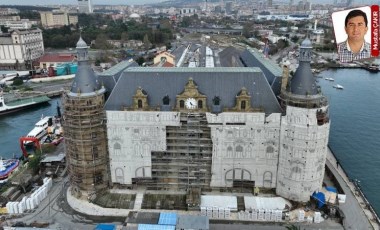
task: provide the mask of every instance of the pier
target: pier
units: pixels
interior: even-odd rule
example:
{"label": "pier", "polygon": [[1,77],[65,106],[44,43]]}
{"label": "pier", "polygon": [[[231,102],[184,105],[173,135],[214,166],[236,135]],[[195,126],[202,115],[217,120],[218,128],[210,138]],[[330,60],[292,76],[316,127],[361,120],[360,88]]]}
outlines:
{"label": "pier", "polygon": [[343,225],[345,229],[373,229],[377,230],[380,229],[380,220],[376,213],[368,201],[358,185],[356,180],[350,180],[345,171],[339,163],[337,163],[337,159],[331,149],[329,148],[327,153],[326,166],[331,172],[346,196],[346,200],[345,203],[340,203],[338,206],[339,210],[344,214],[343,221]]}

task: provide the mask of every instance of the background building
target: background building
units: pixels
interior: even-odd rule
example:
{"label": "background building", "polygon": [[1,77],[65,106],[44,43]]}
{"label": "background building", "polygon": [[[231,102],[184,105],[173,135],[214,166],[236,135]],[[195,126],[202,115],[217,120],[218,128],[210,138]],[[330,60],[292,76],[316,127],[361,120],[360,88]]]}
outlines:
{"label": "background building", "polygon": [[93,8],[92,1],[90,0],[78,0],[78,9],[79,13],[93,13]]}
{"label": "background building", "polygon": [[36,59],[40,58],[44,53],[44,47],[42,33],[40,29],[36,29],[34,30],[16,30],[9,32],[11,33],[0,34],[0,66],[5,69],[31,69],[31,62]]}
{"label": "background building", "polygon": [[66,25],[72,25],[70,24],[76,25],[78,22],[78,16],[64,12],[40,12],[41,19],[41,23],[43,27],[58,27]]}

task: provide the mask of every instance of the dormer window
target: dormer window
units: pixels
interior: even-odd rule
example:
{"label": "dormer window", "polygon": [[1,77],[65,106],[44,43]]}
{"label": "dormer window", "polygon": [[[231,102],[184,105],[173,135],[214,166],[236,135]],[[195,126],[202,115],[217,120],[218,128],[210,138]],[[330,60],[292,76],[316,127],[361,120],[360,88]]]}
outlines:
{"label": "dormer window", "polygon": [[213,99],[213,104],[217,106],[220,105],[220,98],[217,96],[216,95]]}
{"label": "dormer window", "polygon": [[148,99],[147,93],[140,87],[138,87],[134,96],[133,97],[133,108],[137,110],[147,110],[149,107],[147,97]]}
{"label": "dormer window", "polygon": [[251,107],[250,103],[251,101],[251,97],[248,92],[246,88],[244,87],[242,87],[242,88],[238,94],[237,93],[236,99],[236,103],[234,109],[234,110],[241,111],[250,111]]}
{"label": "dormer window", "polygon": [[162,102],[163,100],[163,105],[169,105],[170,101],[170,99],[168,95],[167,95],[163,97]]}

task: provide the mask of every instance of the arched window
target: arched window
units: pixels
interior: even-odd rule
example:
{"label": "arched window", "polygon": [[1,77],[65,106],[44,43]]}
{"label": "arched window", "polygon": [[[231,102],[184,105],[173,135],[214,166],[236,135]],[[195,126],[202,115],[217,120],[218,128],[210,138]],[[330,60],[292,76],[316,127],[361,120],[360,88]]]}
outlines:
{"label": "arched window", "polygon": [[180,100],[180,108],[184,108],[184,101],[182,100]]}
{"label": "arched window", "polygon": [[198,108],[202,109],[203,107],[203,102],[204,101],[200,100],[198,102]]}
{"label": "arched window", "polygon": [[241,110],[245,110],[246,108],[246,101],[241,101]]}
{"label": "arched window", "polygon": [[140,98],[138,101],[138,108],[142,108],[142,100]]}

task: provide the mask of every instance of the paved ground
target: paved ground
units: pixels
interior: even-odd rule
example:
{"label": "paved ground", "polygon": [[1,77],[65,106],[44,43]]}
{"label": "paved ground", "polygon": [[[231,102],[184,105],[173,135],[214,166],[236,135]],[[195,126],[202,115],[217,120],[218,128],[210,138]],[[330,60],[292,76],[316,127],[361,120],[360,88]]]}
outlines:
{"label": "paved ground", "polygon": [[335,157],[329,149],[328,151],[326,165],[332,172],[337,179],[343,190],[346,195],[346,202],[338,205],[339,207],[345,215],[343,222],[345,229],[356,229],[360,230],[369,229],[379,229],[379,227],[376,223],[371,220],[371,224],[368,219],[372,219],[373,217],[371,212],[366,208],[364,204],[364,200],[359,196],[355,190],[356,189],[353,183],[349,181],[349,180],[343,169],[337,165]]}

